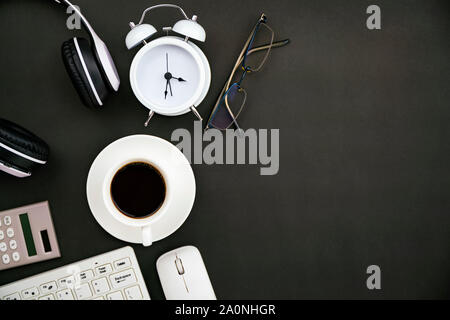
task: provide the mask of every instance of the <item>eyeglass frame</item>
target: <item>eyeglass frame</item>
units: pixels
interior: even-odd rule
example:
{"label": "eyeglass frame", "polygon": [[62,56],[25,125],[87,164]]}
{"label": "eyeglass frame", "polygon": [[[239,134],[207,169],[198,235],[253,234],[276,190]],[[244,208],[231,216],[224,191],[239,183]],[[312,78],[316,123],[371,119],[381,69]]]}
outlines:
{"label": "eyeglass frame", "polygon": [[[219,130],[226,130],[234,123],[238,131],[241,131],[236,119],[239,115],[243,108],[243,106],[239,112],[235,117],[229,106],[227,98],[229,92],[234,86],[238,86],[238,90],[243,90],[245,95],[243,105],[245,104],[247,95],[246,91],[241,86],[241,84],[247,74],[260,71],[266,62],[272,48],[278,48],[286,45],[291,41],[288,39],[274,42],[275,33],[267,24],[267,16],[263,13],[253,29],[243,48],[229,77],[225,84],[208,120],[205,130],[216,128],[212,123],[213,119],[219,108],[224,102],[226,108],[233,121],[227,128]],[[271,42],[262,46],[251,48],[261,24],[268,28],[271,33]],[[248,56],[252,54],[264,50],[268,50],[260,65],[255,69],[253,69],[249,66],[245,66],[245,62]],[[231,85],[231,83],[239,67],[242,67],[243,72],[239,80]]]}

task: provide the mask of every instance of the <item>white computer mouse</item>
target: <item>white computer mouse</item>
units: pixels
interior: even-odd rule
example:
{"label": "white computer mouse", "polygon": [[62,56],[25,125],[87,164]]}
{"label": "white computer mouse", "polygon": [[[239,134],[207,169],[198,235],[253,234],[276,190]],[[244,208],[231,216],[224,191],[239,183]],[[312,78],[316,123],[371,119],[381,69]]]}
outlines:
{"label": "white computer mouse", "polygon": [[164,293],[167,300],[217,300],[207,271],[201,255],[198,249],[193,246],[185,246],[166,253],[159,257],[156,263],[157,270]]}

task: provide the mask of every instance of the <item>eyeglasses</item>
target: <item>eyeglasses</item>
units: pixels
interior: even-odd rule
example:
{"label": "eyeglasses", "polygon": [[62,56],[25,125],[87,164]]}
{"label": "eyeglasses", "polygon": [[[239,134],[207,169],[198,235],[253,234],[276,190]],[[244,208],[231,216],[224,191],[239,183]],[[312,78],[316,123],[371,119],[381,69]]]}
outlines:
{"label": "eyeglasses", "polygon": [[[290,39],[274,42],[274,31],[267,25],[267,17],[263,13],[252,31],[242,50],[232,71],[230,76],[224,86],[214,107],[205,129],[215,128],[221,130],[227,130],[233,123],[238,131],[240,128],[236,120],[243,109],[247,100],[247,91],[242,87],[242,83],[248,74],[258,72],[262,69],[267,60],[272,48],[282,47],[288,44]],[[241,73],[237,72],[240,68]]]}

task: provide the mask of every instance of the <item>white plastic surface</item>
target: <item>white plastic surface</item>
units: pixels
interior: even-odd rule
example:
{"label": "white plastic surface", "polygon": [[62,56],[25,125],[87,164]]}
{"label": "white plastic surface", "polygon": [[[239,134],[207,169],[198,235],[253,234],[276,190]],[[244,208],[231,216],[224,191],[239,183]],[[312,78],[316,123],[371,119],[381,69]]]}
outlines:
{"label": "white plastic surface", "polygon": [[95,49],[95,53],[100,62],[102,68],[105,73],[109,83],[114,91],[118,91],[120,84],[120,79],[116,67],[109,51],[106,45],[100,38],[96,33],[93,28],[88,21],[80,11],[68,0],[63,1],[75,11],[80,17],[87,30],[91,36]]}
{"label": "white plastic surface", "polygon": [[[140,50],[135,57],[130,69],[130,82],[134,93],[140,102],[149,109],[159,114],[167,116],[175,116],[189,112],[192,106],[197,106],[201,103],[209,89],[211,80],[211,73],[209,63],[202,51],[191,42],[187,42],[178,37],[168,36],[151,41]],[[169,58],[170,72],[177,77],[182,77],[188,81],[180,83],[172,80],[173,96],[169,95],[166,100],[164,96],[165,82],[164,75],[166,71],[166,53],[169,53]]]}
{"label": "white plastic surface", "polygon": [[158,31],[151,25],[149,24],[141,24],[143,25],[138,25],[136,26],[127,34],[125,42],[126,42],[126,46],[128,49],[132,49],[143,42],[143,41],[148,39]]}
{"label": "white plastic surface", "polygon": [[175,32],[190,38],[203,42],[205,42],[206,38],[206,33],[204,29],[200,24],[195,21],[191,20],[180,20],[173,26],[172,30]]}
{"label": "white plastic surface", "polygon": [[193,246],[185,246],[169,252],[161,256],[157,261],[156,265],[158,273],[165,296],[167,300],[217,300],[207,271],[201,255],[198,249]]}

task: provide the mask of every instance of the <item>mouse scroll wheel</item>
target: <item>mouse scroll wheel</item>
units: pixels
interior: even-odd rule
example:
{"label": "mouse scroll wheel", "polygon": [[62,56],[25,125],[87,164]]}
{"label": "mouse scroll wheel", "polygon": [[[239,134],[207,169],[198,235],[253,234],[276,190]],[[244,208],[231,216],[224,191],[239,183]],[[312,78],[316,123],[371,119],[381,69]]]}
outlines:
{"label": "mouse scroll wheel", "polygon": [[185,272],[182,261],[181,259],[177,257],[175,261],[175,263],[177,270],[179,274],[179,275],[183,275]]}

